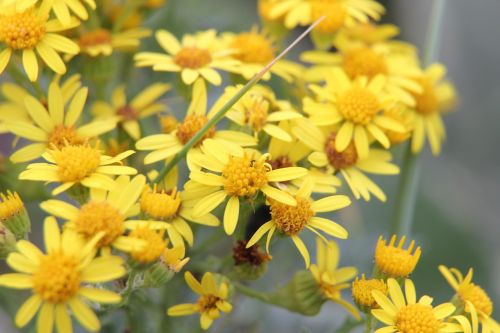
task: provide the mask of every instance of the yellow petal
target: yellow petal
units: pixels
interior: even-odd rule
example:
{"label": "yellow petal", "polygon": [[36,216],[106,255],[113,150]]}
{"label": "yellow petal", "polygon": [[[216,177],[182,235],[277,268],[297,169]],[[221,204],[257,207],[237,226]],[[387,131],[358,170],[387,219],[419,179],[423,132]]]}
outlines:
{"label": "yellow petal", "polygon": [[52,333],[53,328],[54,324],[55,315],[54,310],[54,304],[49,303],[45,302],[42,306],[39,313],[37,321],[37,333]]}
{"label": "yellow petal", "polygon": [[324,218],[316,217],[312,217],[309,222],[308,224],[312,226],[323,231],[332,236],[342,239],[347,239],[348,235],[348,234],[347,230],[338,224],[333,221]]}
{"label": "yellow petal", "polygon": [[188,304],[181,304],[173,306],[169,308],[168,307],[167,314],[169,316],[181,316],[190,315],[197,312],[197,310],[196,305],[187,303]]}
{"label": "yellow petal", "polygon": [[51,47],[46,44],[42,41],[37,45],[36,49],[38,53],[43,60],[52,70],[58,74],[65,74],[66,70],[66,67],[63,61],[57,52]]}
{"label": "yellow petal", "polygon": [[296,206],[298,204],[297,203],[294,197],[288,193],[273,187],[267,184],[261,188],[261,191],[267,196],[282,203],[292,206]]}
{"label": "yellow petal", "polygon": [[21,254],[16,252],[11,252],[8,257],[6,261],[9,266],[16,271],[22,273],[31,274],[35,272],[38,268],[38,264],[34,262],[25,256]]}
{"label": "yellow petal", "polygon": [[89,331],[96,332],[100,329],[100,325],[99,320],[93,311],[84,303],[77,297],[75,297],[68,303],[73,313],[77,320],[81,323],[83,327],[89,330]]}
{"label": "yellow petal", "polygon": [[224,229],[226,233],[226,234],[231,235],[233,234],[238,222],[239,214],[239,207],[240,209],[239,198],[236,196],[232,196],[228,201],[225,209],[224,216]]}
{"label": "yellow petal", "polygon": [[250,247],[259,241],[264,235],[267,232],[273,227],[274,223],[270,221],[265,223],[261,226],[259,228],[250,239],[247,243],[246,247],[248,248]]}
{"label": "yellow petal", "polygon": [[311,203],[311,209],[315,212],[327,212],[341,209],[350,205],[351,201],[349,197],[344,195],[335,195],[320,199]]}
{"label": "yellow petal", "polygon": [[201,295],[203,294],[203,290],[202,286],[195,278],[192,274],[192,273],[187,271],[186,273],[185,271],[184,277],[186,282],[191,289],[198,294]]}
{"label": "yellow petal", "polygon": [[301,254],[304,260],[306,268],[308,268],[310,264],[310,256],[308,251],[307,248],[303,242],[298,236],[294,235],[290,237],[292,238],[292,240],[295,244],[297,248]]}
{"label": "yellow petal", "polygon": [[45,246],[47,253],[58,251],[61,247],[61,236],[59,227],[55,218],[51,216],[45,219],[44,224],[44,238]]}
{"label": "yellow petal", "polygon": [[8,273],[10,274],[6,274],[0,275],[0,286],[16,289],[31,289],[33,286],[32,275],[13,273]]}
{"label": "yellow petal", "polygon": [[21,328],[25,326],[34,316],[40,307],[42,300],[37,294],[31,296],[28,300],[26,300],[16,313],[15,322],[16,326]]}
{"label": "yellow petal", "polygon": [[115,304],[119,303],[122,299],[120,295],[111,291],[100,289],[84,287],[79,289],[79,295],[80,295],[92,301],[100,303],[111,304]]}
{"label": "yellow petal", "polygon": [[72,322],[67,309],[66,304],[57,304],[55,307],[55,321],[57,330],[59,333],[66,332],[73,332],[72,326]]}
{"label": "yellow petal", "polygon": [[38,76],[38,62],[35,53],[32,49],[25,49],[23,52],[22,56],[23,66],[26,73],[29,79],[33,82],[37,80]]}
{"label": "yellow petal", "polygon": [[269,182],[282,182],[303,177],[307,175],[307,169],[300,167],[285,167],[287,168],[282,168],[273,170],[267,173],[267,178]]}
{"label": "yellow petal", "polygon": [[348,146],[351,143],[354,129],[354,127],[353,123],[349,122],[345,122],[341,127],[337,134],[335,141],[335,149],[340,152],[344,151]]}

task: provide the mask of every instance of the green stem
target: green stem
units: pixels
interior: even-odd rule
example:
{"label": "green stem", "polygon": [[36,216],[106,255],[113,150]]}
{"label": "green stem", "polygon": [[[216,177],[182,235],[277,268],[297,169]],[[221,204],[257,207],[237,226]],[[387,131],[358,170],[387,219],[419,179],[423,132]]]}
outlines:
{"label": "green stem", "polygon": [[241,293],[249,297],[254,298],[266,303],[270,303],[271,304],[268,294],[258,291],[249,287],[238,282],[233,282],[233,284],[236,290]]}
{"label": "green stem", "polygon": [[233,106],[240,99],[255,85],[260,81],[263,76],[276,62],[282,58],[306,36],[318,24],[324,19],[324,15],[316,21],[284,50],[249,81],[204,125],[184,146],[182,150],[174,156],[174,158],[167,163],[159,173],[154,182],[157,182],[164,178],[168,173],[206,133],[210,129],[218,123],[222,118]]}
{"label": "green stem", "polygon": [[[420,154],[413,154],[411,148],[410,142],[408,142],[403,160],[402,169],[398,193],[396,197],[395,210],[391,224],[390,229],[391,234],[404,235],[408,235],[411,231],[415,208],[419,180],[420,170]],[[436,60],[440,44],[439,42],[442,23],[447,0],[435,0],[433,3],[425,45],[425,53],[423,57],[423,65],[426,67]]]}
{"label": "green stem", "polygon": [[365,333],[372,333],[374,328],[374,318],[371,314],[367,314],[366,320]]}

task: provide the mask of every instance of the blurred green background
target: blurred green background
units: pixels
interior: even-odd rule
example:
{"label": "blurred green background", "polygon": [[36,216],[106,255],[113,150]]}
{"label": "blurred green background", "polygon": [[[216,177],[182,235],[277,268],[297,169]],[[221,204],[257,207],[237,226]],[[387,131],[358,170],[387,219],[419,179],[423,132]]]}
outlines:
{"label": "blurred green background", "polygon": [[[467,0],[448,0],[443,27],[439,58],[448,67],[450,79],[455,83],[460,94],[460,104],[456,112],[446,117],[448,139],[440,156],[435,158],[426,150],[423,156],[413,236],[422,248],[423,256],[413,276],[419,294],[429,294],[435,298],[435,304],[450,299],[452,291],[436,268],[440,264],[456,267],[464,272],[470,267],[474,267],[474,281],[485,289],[496,304],[500,304],[500,224],[498,220],[500,213],[500,150],[497,146],[500,142],[500,47],[497,36],[500,32],[500,2],[496,0],[471,1]],[[183,33],[215,27],[220,31],[241,31],[249,29],[258,22],[255,0],[169,0],[168,5],[146,23],[151,26],[169,29],[179,36]],[[214,324],[211,332],[336,332],[346,316],[345,311],[336,305],[326,304],[318,317],[306,317],[269,306],[240,296],[230,317],[225,315]],[[388,203],[358,202],[335,218],[350,230],[350,239],[340,243],[342,253],[341,264],[345,266],[357,266],[360,272],[370,272],[376,240],[380,234],[386,236],[397,186],[397,177],[380,177],[375,179],[388,194]],[[156,312],[145,312],[141,304],[142,296],[164,306],[190,301],[194,295],[184,289],[174,297],[172,291],[183,287],[182,279],[176,279],[163,291],[153,291],[136,297],[136,316],[146,315],[134,332],[194,332],[198,330],[198,317],[175,318],[166,323],[163,307]],[[383,1],[389,11],[384,21],[398,24],[402,31],[400,38],[423,46],[432,0]],[[278,285],[284,283],[298,270],[303,269],[303,262],[291,241],[283,240],[274,244],[272,249],[273,259],[268,271],[254,286],[261,290],[271,290]],[[11,309],[15,310],[24,298],[13,290],[7,300],[4,290],[0,290],[1,303],[11,303]],[[11,320],[0,312],[0,333],[18,332],[12,328]],[[142,70],[140,80],[161,79],[160,73],[152,75],[150,70]],[[221,244],[213,248],[213,254],[225,255],[229,249],[227,244]],[[154,39],[148,39],[142,49],[155,47]],[[42,216],[37,207],[31,203],[32,216]],[[173,107],[178,114],[182,113],[182,103],[174,103]],[[112,319],[116,322],[125,321],[123,315],[119,313]],[[309,249],[314,250],[314,238],[308,235]],[[311,48],[310,42],[301,42],[300,49]],[[215,230],[208,230],[202,237],[209,237]],[[295,57],[301,50],[293,50],[291,57]],[[0,136],[4,147],[8,137]],[[395,156],[400,156],[400,149],[395,149]],[[213,89],[213,98],[219,92]],[[493,316],[499,318],[497,310]],[[140,90],[132,87],[131,91]]]}

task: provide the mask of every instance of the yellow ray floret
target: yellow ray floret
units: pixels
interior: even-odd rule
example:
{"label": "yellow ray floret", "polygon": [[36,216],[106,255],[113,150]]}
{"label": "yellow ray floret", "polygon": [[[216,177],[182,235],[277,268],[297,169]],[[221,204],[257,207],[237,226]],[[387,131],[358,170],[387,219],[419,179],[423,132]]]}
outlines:
{"label": "yellow ray floret", "polygon": [[103,257],[95,258],[95,246],[103,234],[98,234],[86,241],[72,230],[66,229],[61,233],[54,217],[47,217],[44,224],[44,236],[46,253],[41,252],[35,245],[25,240],[20,240],[17,244],[17,251],[10,254],[7,260],[7,264],[18,273],[11,273],[0,275],[0,286],[17,289],[31,290],[32,294],[19,309],[15,317],[15,322],[18,327],[25,327],[38,312],[37,331],[41,333],[49,333],[53,331],[54,325],[59,333],[72,333],[72,328],[70,312],[86,330],[98,332],[100,328],[99,320],[88,303],[93,302],[108,304],[115,304],[121,301],[120,295],[102,288],[93,288],[91,284],[100,284],[120,278],[126,274],[123,260],[119,257],[110,255]]}

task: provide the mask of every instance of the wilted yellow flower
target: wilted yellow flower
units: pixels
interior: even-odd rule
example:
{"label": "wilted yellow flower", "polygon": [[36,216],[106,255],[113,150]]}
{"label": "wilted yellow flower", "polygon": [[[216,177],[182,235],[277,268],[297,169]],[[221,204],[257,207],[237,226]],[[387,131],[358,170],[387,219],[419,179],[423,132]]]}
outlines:
{"label": "wilted yellow flower", "polygon": [[0,75],[4,70],[10,60],[13,52],[22,51],[23,65],[25,71],[30,81],[36,81],[38,77],[39,67],[36,51],[46,65],[55,72],[63,75],[66,71],[66,66],[57,51],[68,54],[73,55],[80,53],[78,45],[66,37],[58,33],[73,28],[80,23],[76,20],[71,20],[68,26],[63,26],[56,20],[48,20],[48,10],[31,8],[17,14],[13,8],[9,8],[2,11],[0,15],[0,48],[4,48],[0,53]]}
{"label": "wilted yellow flower", "polygon": [[314,278],[319,285],[325,297],[334,302],[339,304],[352,314],[356,319],[360,320],[360,315],[354,306],[342,298],[341,291],[349,287],[349,282],[357,273],[357,269],[354,267],[344,267],[338,268],[340,253],[338,246],[334,241],[329,241],[325,243],[322,239],[318,238],[316,239],[317,249],[317,264],[312,264],[309,268]]}
{"label": "wilted yellow flower", "polygon": [[466,312],[473,316],[477,316],[482,326],[482,332],[492,332],[496,333],[500,332],[500,324],[492,317],[493,311],[493,303],[490,297],[479,285],[472,283],[473,271],[471,267],[465,277],[456,268],[448,268],[440,264],[439,269],[442,274],[450,285],[456,292],[458,298],[463,305]]}
{"label": "wilted yellow flower", "polygon": [[360,308],[365,309],[371,309],[379,307],[372,294],[372,290],[377,290],[386,296],[388,291],[386,283],[381,279],[366,279],[364,273],[361,278],[356,277],[356,280],[352,282],[352,296],[354,301]]}
{"label": "wilted yellow flower", "polygon": [[170,316],[181,316],[190,315],[198,312],[201,315],[200,320],[200,324],[203,329],[208,329],[216,318],[217,319],[220,315],[220,311],[228,313],[232,311],[232,305],[227,301],[228,293],[228,285],[224,282],[217,284],[212,273],[208,272],[204,274],[200,284],[190,272],[185,272],[185,278],[186,282],[193,291],[201,296],[195,304],[181,304],[170,307],[166,313]]}
{"label": "wilted yellow flower", "polygon": [[420,247],[417,247],[414,252],[415,241],[412,240],[408,248],[403,250],[403,247],[407,236],[402,236],[399,242],[396,246],[396,235],[393,235],[390,240],[389,244],[386,244],[386,240],[380,236],[376,246],[375,255],[375,263],[380,272],[388,276],[396,278],[406,277],[413,272],[420,258],[421,252]]}
{"label": "wilted yellow flower", "polygon": [[455,325],[446,321],[446,318],[452,314],[455,310],[455,306],[450,303],[444,303],[435,307],[432,306],[432,298],[428,296],[423,296],[417,301],[415,288],[413,282],[407,278],[404,282],[405,296],[397,280],[390,278],[387,281],[390,299],[379,290],[374,290],[372,294],[381,309],[373,309],[371,312],[376,319],[389,326],[378,329],[376,333],[388,332],[405,333],[413,332],[434,333],[457,332],[452,329]]}
{"label": "wilted yellow flower", "polygon": [[160,112],[165,110],[166,106],[157,100],[171,88],[170,84],[157,83],[149,86],[139,93],[128,103],[125,90],[123,85],[117,87],[114,91],[111,97],[111,103],[107,103],[103,101],[97,101],[92,107],[92,113],[98,119],[105,119],[109,118],[114,119],[117,117],[120,119],[119,124],[134,140],[138,140],[141,136],[139,120]]}
{"label": "wilted yellow flower", "polygon": [[348,196],[341,195],[337,195],[325,197],[318,200],[312,200],[311,195],[313,184],[311,180],[306,179],[293,197],[296,202],[294,206],[276,200],[268,197],[267,202],[270,207],[271,220],[265,223],[258,229],[247,243],[247,247],[250,247],[262,238],[267,232],[266,249],[269,254],[269,243],[275,231],[278,231],[283,234],[290,237],[303,257],[307,268],[311,262],[309,252],[299,235],[304,229],[308,229],[318,235],[323,237],[323,241],[327,242],[325,238],[319,234],[319,230],[331,236],[343,239],[348,238],[348,233],[346,229],[332,220],[316,216],[319,213],[335,211],[349,206],[351,202]]}
{"label": "wilted yellow flower", "polygon": [[94,288],[90,285],[97,283],[101,284],[121,277],[127,273],[123,261],[120,257],[111,255],[95,258],[94,247],[103,235],[98,233],[87,242],[72,230],[66,229],[61,233],[54,217],[47,217],[44,224],[44,236],[46,253],[42,253],[33,243],[21,239],[17,244],[17,252],[11,253],[7,259],[7,264],[20,273],[11,273],[0,275],[0,286],[17,289],[32,290],[32,296],[21,306],[16,315],[15,322],[18,327],[25,327],[38,312],[37,328],[38,332],[52,332],[55,325],[59,333],[69,333],[73,332],[69,313],[72,313],[82,326],[89,331],[96,332],[100,330],[100,322],[86,301],[108,304],[115,304],[121,302],[121,295],[101,288]]}
{"label": "wilted yellow flower", "polygon": [[220,85],[222,82],[222,77],[215,69],[232,72],[238,72],[239,61],[228,57],[233,50],[223,47],[217,36],[216,31],[211,29],[191,35],[184,35],[181,42],[176,37],[166,30],[158,30],[155,35],[156,39],[160,45],[167,53],[141,52],[136,54],[134,58],[138,67],[152,67],[154,71],[180,72],[182,80],[186,85],[190,85],[194,83],[199,76],[214,85]]}
{"label": "wilted yellow flower", "polygon": [[176,273],[177,273],[189,262],[190,258],[185,256],[185,251],[184,247],[178,246],[174,246],[173,248],[169,248],[165,249],[161,257],[160,256],[160,261],[165,265],[166,265],[168,269]]}

